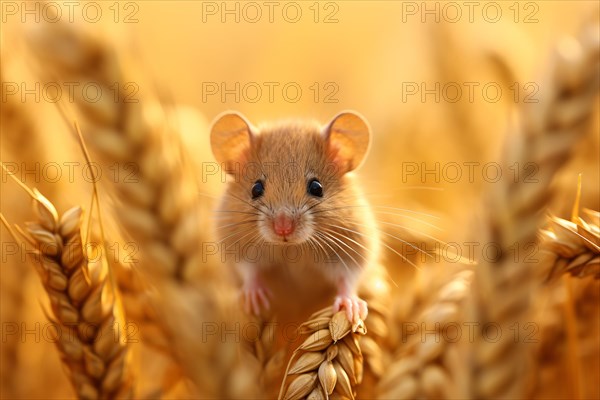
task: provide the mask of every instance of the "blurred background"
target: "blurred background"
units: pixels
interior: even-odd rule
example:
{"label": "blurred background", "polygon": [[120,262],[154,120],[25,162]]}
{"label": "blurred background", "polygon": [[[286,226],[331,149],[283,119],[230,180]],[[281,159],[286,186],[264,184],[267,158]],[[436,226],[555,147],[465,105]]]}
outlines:
{"label": "blurred background", "polygon": [[[198,168],[211,160],[208,137],[210,122],[219,113],[232,109],[242,112],[253,124],[285,118],[309,118],[325,123],[341,110],[353,109],[364,115],[373,129],[372,151],[359,174],[362,186],[375,205],[410,209],[440,217],[429,221],[442,229],[441,233],[428,225],[396,216],[379,215],[382,221],[399,221],[419,233],[450,240],[464,237],[482,196],[496,181],[494,162],[498,159],[511,114],[525,102],[539,100],[545,91],[540,82],[554,44],[562,36],[576,34],[583,23],[598,13],[597,1],[569,1],[432,2],[371,1],[225,2],[171,1],[76,2],[71,23],[68,2],[52,2],[54,9],[32,2],[2,2],[2,105],[1,160],[16,166],[24,182],[41,188],[61,210],[76,204],[88,204],[91,189],[76,168],[73,180],[64,175],[53,182],[26,172],[52,162],[63,163],[84,161],[76,141],[61,120],[54,102],[50,101],[38,76],[43,68],[27,41],[39,34],[39,27],[61,12],[61,19],[108,43],[130,70],[124,91],[134,100],[159,102],[170,111]],[[6,334],[7,321],[30,329],[45,318],[39,305],[43,290],[33,270],[2,259],[1,275],[2,295],[2,398],[61,398],[73,396],[53,345],[30,334],[24,338]],[[573,150],[576,155],[554,183],[562,194],[553,200],[550,212],[568,218],[575,196],[577,173],[583,173],[582,207],[600,209],[599,112],[588,133]],[[25,194],[2,176],[2,213],[17,224],[32,218]],[[220,180],[209,177],[201,190],[215,196],[223,189]],[[12,241],[2,227],[2,244]]]}

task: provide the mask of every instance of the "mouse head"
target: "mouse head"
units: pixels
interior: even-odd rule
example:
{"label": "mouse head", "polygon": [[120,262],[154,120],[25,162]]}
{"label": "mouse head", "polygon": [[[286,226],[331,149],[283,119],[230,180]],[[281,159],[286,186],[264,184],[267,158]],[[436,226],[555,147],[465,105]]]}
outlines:
{"label": "mouse head", "polygon": [[358,210],[354,209],[357,199],[347,174],[362,165],[370,145],[370,130],[366,121],[356,113],[344,112],[334,117],[325,127],[313,122],[287,122],[255,128],[241,114],[230,112],[218,117],[214,123],[211,132],[212,151],[216,159],[231,177],[222,205],[228,223],[239,222],[238,229],[255,225],[260,233],[258,238],[268,242],[281,242],[302,243],[308,241],[319,232],[319,228],[332,229],[321,224],[340,224],[340,218],[351,218]]}

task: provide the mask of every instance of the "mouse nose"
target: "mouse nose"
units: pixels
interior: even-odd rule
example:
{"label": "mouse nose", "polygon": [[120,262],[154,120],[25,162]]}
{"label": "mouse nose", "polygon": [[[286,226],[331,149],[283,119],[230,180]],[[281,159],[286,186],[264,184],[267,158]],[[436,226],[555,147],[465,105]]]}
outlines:
{"label": "mouse nose", "polygon": [[287,236],[293,233],[294,229],[294,223],[293,219],[289,216],[285,214],[279,214],[274,217],[273,223],[273,227],[276,234],[280,236]]}

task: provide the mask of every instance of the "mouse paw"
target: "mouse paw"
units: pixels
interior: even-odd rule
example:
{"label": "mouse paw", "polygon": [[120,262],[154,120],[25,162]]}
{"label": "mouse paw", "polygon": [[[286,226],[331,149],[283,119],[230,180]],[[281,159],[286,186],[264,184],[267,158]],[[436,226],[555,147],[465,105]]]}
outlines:
{"label": "mouse paw", "polygon": [[368,314],[368,310],[367,303],[361,299],[357,296],[343,295],[338,295],[335,299],[333,307],[333,311],[337,312],[344,308],[348,319],[352,324],[357,323],[359,319],[365,320]]}
{"label": "mouse paw", "polygon": [[242,295],[244,303],[244,311],[248,314],[260,315],[262,310],[270,310],[270,305],[269,296],[272,295],[269,289],[257,282],[254,282],[249,284],[245,284],[242,288]]}

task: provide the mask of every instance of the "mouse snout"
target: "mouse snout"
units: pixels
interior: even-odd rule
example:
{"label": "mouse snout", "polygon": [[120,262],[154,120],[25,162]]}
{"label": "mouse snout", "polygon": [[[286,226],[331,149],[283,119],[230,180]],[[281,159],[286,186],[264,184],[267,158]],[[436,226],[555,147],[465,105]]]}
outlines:
{"label": "mouse snout", "polygon": [[279,213],[274,217],[273,222],[273,227],[276,234],[283,237],[291,235],[294,231],[295,227],[294,221],[292,217],[284,213]]}

